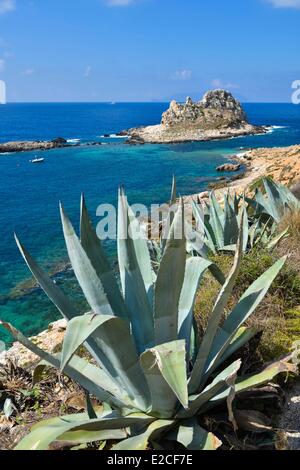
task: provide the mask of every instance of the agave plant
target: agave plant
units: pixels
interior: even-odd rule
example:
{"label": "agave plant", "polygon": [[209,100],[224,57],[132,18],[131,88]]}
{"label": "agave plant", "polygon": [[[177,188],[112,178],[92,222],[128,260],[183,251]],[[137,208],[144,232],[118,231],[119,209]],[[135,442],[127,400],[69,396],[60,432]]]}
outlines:
{"label": "agave plant", "polygon": [[[191,205],[195,226],[186,221],[187,249],[188,253],[206,258],[211,254],[216,254],[220,251],[235,252],[239,235],[239,226],[243,215],[243,224],[244,234],[243,251],[246,252],[259,245],[271,250],[288,234],[288,226],[282,233],[277,233],[277,221],[257,204],[255,199],[250,199],[236,193],[232,196],[229,190],[224,196],[222,206],[216,198],[214,191],[211,191],[208,202],[192,199]],[[149,244],[154,264],[158,264],[162,257],[169,228],[177,202],[176,187],[176,180],[174,176],[171,197],[169,208],[159,240],[150,240]],[[209,268],[218,281],[223,283],[223,275],[213,267]],[[267,179],[265,184],[269,184]],[[283,187],[285,191],[289,190]]]}
{"label": "agave plant", "polygon": [[[210,253],[216,254],[219,251],[226,251],[235,252],[239,234],[239,224],[243,215],[243,224],[244,234],[243,251],[245,252],[259,245],[263,246],[271,250],[278,244],[280,240],[286,236],[288,232],[288,228],[278,234],[277,231],[277,222],[270,214],[264,213],[257,208],[256,202],[248,198],[235,195],[231,196],[230,192],[224,195],[223,208],[216,198],[214,192],[211,192],[209,202],[203,205],[192,200],[192,209],[196,224],[197,230],[189,238],[189,244],[190,250],[194,251],[205,257]],[[254,205],[256,209],[255,214],[250,214],[249,206],[251,207]],[[246,200],[249,205],[247,208]]]}
{"label": "agave plant", "polygon": [[[34,374],[34,381],[38,380],[44,368],[49,365],[58,368],[81,385],[87,392],[87,413],[59,417],[41,422],[17,446],[18,450],[45,450],[54,440],[73,444],[106,441],[112,450],[140,450],[155,446],[157,442],[176,441],[188,449],[214,450],[221,445],[220,439],[200,425],[199,417],[220,403],[227,402],[230,420],[234,423],[233,399],[235,395],[268,382],[281,372],[297,371],[289,358],[276,362],[254,375],[244,377],[240,372],[241,360],[230,363],[229,358],[256,333],[243,325],[261,301],[285,262],[285,258],[279,260],[250,286],[222,324],[221,319],[238,275],[243,249],[243,223],[240,228],[238,245],[232,269],[221,290],[211,313],[207,328],[200,341],[196,341],[197,335],[193,322],[193,308],[198,287],[204,273],[212,263],[199,257],[187,257],[184,230],[184,205],[180,203],[169,232],[157,274],[153,272],[146,240],[132,237],[139,224],[128,205],[124,192],[120,189],[118,221],[118,253],[121,289],[116,279],[90,221],[84,200],[81,204],[81,235],[80,240],[62,207],[61,214],[64,235],[68,252],[75,274],[92,311],[81,315],[66,296],[37,264],[17,239],[18,245],[25,260],[37,281],[68,322],[62,352],[57,355],[49,354],[39,348],[8,323],[1,323],[19,341],[42,359]],[[82,344],[93,357],[93,361],[86,360],[76,354]],[[103,408],[92,408],[90,394],[103,403]]]}
{"label": "agave plant", "polygon": [[270,218],[277,223],[279,223],[283,216],[287,213],[296,210],[300,210],[300,202],[288,188],[270,178],[264,178],[262,179],[265,191],[264,195],[260,189],[256,189],[255,195],[254,199],[246,198],[247,203],[254,209],[254,215],[257,217],[261,217]]}

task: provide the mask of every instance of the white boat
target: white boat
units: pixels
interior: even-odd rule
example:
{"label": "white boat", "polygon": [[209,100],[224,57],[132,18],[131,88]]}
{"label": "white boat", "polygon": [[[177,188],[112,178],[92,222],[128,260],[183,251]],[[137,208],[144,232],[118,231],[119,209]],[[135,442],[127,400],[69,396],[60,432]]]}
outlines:
{"label": "white boat", "polygon": [[30,160],[30,163],[43,163],[45,159],[43,158],[36,158],[32,160]]}

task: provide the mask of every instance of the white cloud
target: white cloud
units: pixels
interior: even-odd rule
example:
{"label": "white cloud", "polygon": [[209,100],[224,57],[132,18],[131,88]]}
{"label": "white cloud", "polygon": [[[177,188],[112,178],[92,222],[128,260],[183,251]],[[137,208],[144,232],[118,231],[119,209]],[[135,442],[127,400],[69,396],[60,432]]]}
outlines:
{"label": "white cloud", "polygon": [[136,2],[136,0],[106,0],[107,5],[110,6],[127,6],[132,4]]}
{"label": "white cloud", "polygon": [[192,71],[187,69],[182,69],[184,70],[179,70],[172,74],[171,77],[172,80],[187,80],[191,79],[192,75]]}
{"label": "white cloud", "polygon": [[0,15],[3,15],[16,9],[16,4],[15,0],[0,0]]}
{"label": "white cloud", "polygon": [[238,84],[233,83],[229,82],[223,82],[221,79],[217,78],[212,80],[211,84],[214,88],[229,89],[238,89],[240,88]]}
{"label": "white cloud", "polygon": [[5,61],[4,59],[0,59],[0,72],[3,72],[5,68]]}
{"label": "white cloud", "polygon": [[29,76],[33,75],[35,72],[36,71],[32,68],[28,68],[30,69],[27,69],[24,71],[24,75]]}
{"label": "white cloud", "polygon": [[300,0],[267,0],[267,2],[272,4],[274,7],[279,8],[300,8]]}
{"label": "white cloud", "polygon": [[85,71],[84,76],[86,78],[90,77],[92,71],[92,67],[91,66],[87,66]]}

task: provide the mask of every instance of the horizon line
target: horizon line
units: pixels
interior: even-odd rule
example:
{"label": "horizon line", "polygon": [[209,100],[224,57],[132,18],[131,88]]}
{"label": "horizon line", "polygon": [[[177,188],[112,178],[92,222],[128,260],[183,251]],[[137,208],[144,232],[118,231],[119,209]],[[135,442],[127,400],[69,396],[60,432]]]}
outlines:
{"label": "horizon line", "polygon": [[[110,105],[118,104],[162,104],[169,103],[173,100],[166,100],[130,101],[117,100],[117,101],[113,100],[99,101],[72,101],[67,101],[7,101],[5,105],[1,105],[0,107],[11,104],[112,104]],[[243,104],[294,104],[290,101],[239,101]],[[184,103],[185,101],[175,100],[180,103]]]}

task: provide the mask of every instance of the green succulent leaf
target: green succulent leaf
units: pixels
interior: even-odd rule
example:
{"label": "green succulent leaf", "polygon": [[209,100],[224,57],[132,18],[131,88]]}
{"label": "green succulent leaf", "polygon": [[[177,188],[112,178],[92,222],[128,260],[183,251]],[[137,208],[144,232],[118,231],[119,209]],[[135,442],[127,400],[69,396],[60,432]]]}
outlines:
{"label": "green succulent leaf", "polygon": [[[83,415],[80,420],[80,415],[72,415],[48,420],[38,424],[32,428],[32,432],[28,435],[17,445],[16,450],[47,450],[50,444],[56,440],[66,440],[66,436],[73,442],[78,442],[78,437],[84,435],[86,438],[90,437],[94,440],[97,436],[104,435],[116,435],[116,431],[124,429],[134,425],[143,423],[145,426],[154,419],[142,414],[125,418],[119,417],[113,417],[107,416],[91,420]],[[71,430],[74,433],[72,438]]]}
{"label": "green succulent leaf", "polygon": [[119,266],[123,295],[129,314],[134,336],[139,353],[143,352],[148,346],[153,344],[154,337],[153,310],[148,297],[146,287],[144,281],[145,276],[148,278],[145,273],[147,269],[145,259],[144,262],[139,262],[143,265],[144,279],[141,270],[140,265],[137,259],[137,252],[140,252],[140,243],[132,239],[130,229],[130,219],[133,217],[129,215],[127,199],[124,191],[121,187],[119,191],[118,218],[118,254]]}
{"label": "green succulent leaf", "polygon": [[219,359],[225,352],[237,330],[238,330],[254,311],[265,296],[272,283],[284,265],[287,257],[284,257],[279,260],[252,284],[246,291],[238,303],[229,314],[222,327],[218,332],[214,340],[206,365],[206,374],[214,370]]}
{"label": "green succulent leaf", "polygon": [[186,259],[186,240],[184,234],[184,209],[183,202],[181,202],[172,225],[158,273],[155,288],[155,314],[154,318],[155,332],[155,344],[161,344],[176,340],[178,332],[178,307],[185,275]]}
{"label": "green succulent leaf", "polygon": [[62,206],[61,207],[61,216],[65,240],[69,256],[74,272],[87,300],[93,311],[98,314],[114,316],[115,314],[105,292],[103,285],[91,261],[82,246],[75,232],[73,227]]}
{"label": "green succulent leaf", "polygon": [[[297,365],[290,363],[290,357],[285,358],[287,359],[282,359],[271,364],[265,368],[262,372],[244,377],[238,378],[235,384],[235,394],[237,395],[250,389],[258,387],[263,385],[273,380],[278,374],[285,373],[292,373],[297,374],[298,370]],[[215,406],[220,402],[226,400],[230,392],[230,388],[226,388],[224,391],[219,394],[216,394],[209,402],[207,407],[203,409],[203,412],[208,411],[206,410]]]}
{"label": "green succulent leaf", "polygon": [[176,431],[171,431],[171,433],[168,433],[166,437],[167,439],[174,440],[182,444],[186,449],[191,450],[216,450],[223,444],[213,433],[207,431],[201,427],[199,425],[196,419],[192,419],[183,421]]}
{"label": "green succulent leaf", "polygon": [[[88,363],[83,359],[74,356],[70,363],[65,370],[66,375],[80,384],[87,390],[101,400],[106,402],[110,402],[118,406],[122,405],[122,400],[117,398],[119,396],[118,389],[114,383],[114,386],[109,376],[100,369]],[[37,367],[34,379],[35,384],[39,378],[41,373],[45,366],[49,364],[57,369],[60,369],[60,355],[52,355],[42,350],[11,325],[5,322],[0,322],[0,326],[2,326],[13,335],[14,338],[33,353],[44,361],[41,365]]]}
{"label": "green succulent leaf", "polygon": [[180,410],[177,416],[179,418],[186,418],[195,416],[198,413],[200,413],[202,407],[207,403],[214,397],[219,394],[222,389],[227,389],[232,380],[236,378],[236,375],[239,370],[241,366],[241,360],[237,360],[216,376],[212,383],[207,386],[200,394],[196,395],[191,395],[189,398],[189,405],[187,410]]}
{"label": "green succulent leaf", "polygon": [[21,243],[15,234],[15,239],[18,247],[28,267],[39,284],[49,298],[57,308],[64,317],[69,320],[78,315],[75,307],[68,298],[63,292],[50,278],[46,272],[44,272],[31,256],[24,246]]}
{"label": "green succulent leaf", "polygon": [[178,319],[178,335],[179,339],[184,339],[186,342],[186,348],[188,352],[190,349],[190,343],[192,330],[193,320],[194,306],[197,293],[201,280],[205,272],[212,264],[210,261],[199,257],[190,257],[187,261],[184,281],[179,302]]}
{"label": "green succulent leaf", "polygon": [[82,247],[90,261],[97,275],[101,282],[102,287],[111,306],[114,315],[128,319],[128,313],[116,279],[115,275],[105,254],[100,241],[92,225],[86,206],[84,196],[82,196],[81,203],[81,208],[80,231],[81,235],[80,239]]}
{"label": "green succulent leaf", "polygon": [[207,358],[210,353],[214,343],[215,338],[218,332],[219,325],[225,308],[231,295],[241,265],[243,244],[243,220],[241,223],[238,245],[234,260],[234,263],[231,271],[227,279],[220,292],[214,307],[205,333],[201,343],[189,382],[189,391],[194,394],[199,388],[203,380]]}
{"label": "green succulent leaf", "polygon": [[186,356],[185,341],[181,340],[176,341],[160,345],[144,352],[141,356],[140,361],[151,393],[152,401],[152,413],[158,413],[160,417],[168,417],[172,415],[176,406],[177,400],[186,408],[188,404],[187,377]]}
{"label": "green succulent leaf", "polygon": [[131,451],[135,450],[137,451],[146,450],[149,444],[149,441],[153,440],[158,439],[163,432],[164,432],[174,424],[174,420],[156,420],[148,426],[147,430],[143,433],[129,438],[120,442],[112,447],[112,451],[123,451],[121,450]]}
{"label": "green succulent leaf", "polygon": [[61,366],[62,370],[66,366],[73,355],[81,344],[93,334],[96,342],[102,354],[102,360],[101,367],[128,392],[133,404],[140,409],[146,409],[149,405],[149,394],[145,380],[141,370],[136,350],[130,330],[129,324],[120,318],[98,315],[86,314],[86,315],[75,318],[69,322],[66,333],[62,351]]}

